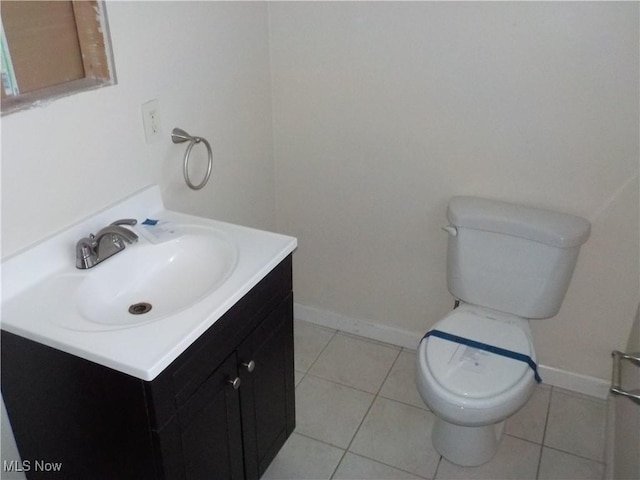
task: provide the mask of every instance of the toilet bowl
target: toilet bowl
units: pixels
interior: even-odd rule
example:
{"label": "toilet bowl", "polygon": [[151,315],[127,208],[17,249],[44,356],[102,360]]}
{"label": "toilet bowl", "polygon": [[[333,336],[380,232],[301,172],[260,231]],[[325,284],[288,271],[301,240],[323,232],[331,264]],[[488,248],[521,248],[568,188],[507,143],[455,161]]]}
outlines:
{"label": "toilet bowl", "polygon": [[432,444],[447,460],[462,466],[480,465],[490,460],[497,451],[503,434],[505,420],[519,410],[531,395],[539,378],[528,320],[554,317],[558,313],[571,279],[581,246],[590,236],[590,224],[586,219],[568,214],[488,199],[473,197],[453,197],[448,204],[447,215],[450,224],[442,228],[448,233],[447,256],[447,288],[461,305],[435,324],[421,342],[417,353],[416,384],[422,398],[437,417],[432,432]]}
{"label": "toilet bowl", "polygon": [[[527,401],[535,389],[536,382],[533,371],[527,363],[436,337],[422,339],[417,354],[416,383],[420,394],[427,405],[437,417],[432,435],[434,446],[439,453],[452,462],[464,466],[475,466],[485,463],[495,455],[502,437],[504,420],[519,410]],[[536,361],[528,321],[522,318],[484,308],[463,304],[434,325],[434,329],[529,356]]]}

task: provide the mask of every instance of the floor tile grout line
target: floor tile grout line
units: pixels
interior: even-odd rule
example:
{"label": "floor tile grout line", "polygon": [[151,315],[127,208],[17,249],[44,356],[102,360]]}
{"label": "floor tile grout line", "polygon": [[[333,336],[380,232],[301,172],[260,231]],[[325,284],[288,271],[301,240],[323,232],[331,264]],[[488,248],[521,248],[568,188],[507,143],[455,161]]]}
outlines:
{"label": "floor tile grout line", "polygon": [[348,450],[344,450],[340,459],[334,468],[330,476],[329,475],[329,480],[333,480],[335,476],[335,475],[339,469],[341,464],[343,463],[345,457],[348,452]]}
{"label": "floor tile grout line", "polygon": [[324,346],[315,357],[313,361],[310,364],[306,372],[305,371],[305,375],[309,373],[315,364],[324,352],[333,339],[334,339],[338,332],[338,330],[334,330],[333,333],[329,339]]}
{"label": "floor tile grout line", "polygon": [[[552,387],[552,391],[549,406],[549,413],[556,391],[559,399],[561,397],[571,397],[595,404],[600,404],[606,409],[606,400],[595,399],[592,397],[558,387]],[[567,450],[560,447],[545,444],[547,440],[546,435],[547,431],[545,427],[545,434],[543,446],[544,447],[582,459],[598,463],[606,466],[606,458],[603,454],[600,458],[594,458],[586,454],[582,454]],[[606,447],[606,440],[603,445]],[[548,429],[548,420],[546,426]]]}
{"label": "floor tile grout line", "polygon": [[299,432],[295,430],[294,430],[293,434],[294,433],[301,436],[306,438],[323,444],[339,450],[346,451],[344,447],[328,442],[325,440],[319,439],[310,435],[306,433]]}
{"label": "floor tile grout line", "polygon": [[[360,457],[390,468],[407,474],[411,475],[420,479],[429,480],[429,477],[424,477],[419,475],[415,473],[393,465],[388,464],[378,459],[370,457],[361,453],[357,453],[347,450],[344,454],[348,453],[352,455]],[[383,479],[377,479],[380,480],[385,480]],[[435,475],[433,478],[435,479]],[[334,474],[335,476],[335,471]]]}
{"label": "floor tile grout line", "polygon": [[419,406],[409,403],[405,401],[394,398],[381,394],[382,387],[383,387],[391,372],[399,360],[400,356],[406,351],[415,354],[415,351],[408,349],[402,346],[398,355],[394,361],[390,369],[382,383],[377,395],[385,399],[394,401],[402,404],[408,406],[424,410],[428,412],[433,413],[431,409],[425,404],[423,406]]}
{"label": "floor tile grout line", "polygon": [[379,397],[379,393],[390,374],[398,359],[400,355],[401,350],[399,350],[394,360],[388,370],[384,378],[381,382],[376,392],[373,396],[372,400],[367,410],[363,416],[357,427],[354,432],[348,444],[342,457],[336,466],[330,478],[333,479],[335,475],[347,452],[350,452],[350,449],[353,443],[365,420],[369,414],[374,404]]}
{"label": "floor tile grout line", "polygon": [[339,461],[331,474],[330,479],[333,479],[344,459],[347,453],[369,460],[393,469],[406,473],[424,480],[428,480],[428,477],[422,477],[414,473],[390,464],[384,462],[379,459],[373,458],[363,454],[350,451],[350,450],[314,437],[307,434],[294,431],[293,433],[305,438],[321,443],[324,445],[343,451],[343,453]]}
{"label": "floor tile grout line", "polygon": [[444,457],[438,453],[439,456],[437,465],[433,476],[432,480],[436,480],[438,477],[438,473]]}
{"label": "floor tile grout line", "polygon": [[[359,456],[386,466],[393,469],[412,475],[421,479],[429,480],[429,477],[423,477],[417,474],[394,465],[389,464],[379,459],[367,456],[361,453],[357,453],[350,450],[354,441],[376,400],[380,398],[387,401],[396,403],[413,408],[420,409],[412,405],[382,396],[376,394],[369,408],[365,414],[360,424],[354,433],[352,438],[342,458],[348,453]],[[436,468],[433,478],[434,480],[436,478],[435,474],[443,457],[438,452],[438,465]],[[429,411],[425,410],[425,412],[432,413]],[[333,479],[333,474],[331,478]]]}
{"label": "floor tile grout line", "polygon": [[503,437],[510,437],[514,439],[529,443],[535,445],[540,446],[544,446],[542,443],[513,434],[508,433],[504,432],[506,433],[503,433]]}
{"label": "floor tile grout line", "polygon": [[[362,457],[394,469],[401,471],[420,478],[425,478],[408,471],[401,469],[396,466],[388,464],[377,459],[371,458],[364,455],[353,452],[350,449],[356,437],[374,404],[378,398],[393,402],[430,413],[433,413],[427,408],[423,408],[395,399],[386,397],[380,393],[385,383],[399,359],[402,352],[406,350],[404,347],[398,347],[398,352],[395,358],[378,388],[370,405],[353,435],[348,445],[330,478],[333,479],[335,475],[346,455],[348,453]],[[364,337],[337,330],[335,334],[345,333],[348,336],[355,337],[372,344],[386,347],[387,345],[379,342],[373,341]],[[438,469],[442,461],[443,456],[439,455],[438,462],[433,478],[436,478]],[[333,381],[333,383],[363,391],[358,388]],[[309,375],[328,381],[332,381],[316,375],[309,373]],[[364,392],[370,394],[372,392]]]}
{"label": "floor tile grout line", "polygon": [[[406,351],[412,353],[416,353],[413,350],[402,347],[398,347],[399,351],[394,360],[387,374],[378,388],[377,392],[373,392],[345,383],[339,381],[333,378],[329,379],[316,373],[311,373],[311,370],[324,351],[328,346],[333,337],[332,336],[313,362],[307,371],[298,370],[298,372],[303,374],[303,378],[309,375],[313,377],[328,381],[341,386],[352,388],[359,391],[384,398],[388,400],[392,400],[405,405],[431,412],[427,405],[420,406],[409,403],[408,402],[387,396],[380,393],[391,372],[398,361],[401,354]],[[361,337],[354,334],[347,334],[348,336],[357,338],[372,344],[386,347],[391,344],[386,344],[375,341],[371,341],[365,337]],[[336,329],[334,336],[345,332]]]}
{"label": "floor tile grout line", "polygon": [[403,405],[415,408],[426,411],[426,412],[433,413],[426,405],[423,407],[412,404],[405,401],[394,398],[380,394],[378,396],[381,398],[399,403]]}
{"label": "floor tile grout line", "polygon": [[[346,449],[323,441],[307,435],[295,432],[306,437],[323,443],[344,451],[330,477],[333,478],[346,455],[349,449],[376,399],[378,398],[378,395],[400,355],[402,348],[394,347],[393,349],[397,351],[396,355],[384,378],[378,387],[375,393],[362,390],[351,385],[347,385],[334,380],[325,378],[316,374],[310,373],[313,367],[332,341],[338,334],[343,333],[339,330],[334,330],[332,335],[310,364],[302,379],[298,385],[299,386],[306,377],[309,376],[341,386],[372,395],[371,402],[349,442]],[[370,341],[364,337],[353,335],[346,335],[371,344],[388,348],[388,346],[380,343]]]}
{"label": "floor tile grout line", "polygon": [[560,449],[560,448],[548,446],[546,445],[542,445],[542,447],[551,450],[571,456],[582,460],[586,460],[595,463],[597,463],[605,466],[606,462],[602,460],[599,460],[572,452]]}
{"label": "floor tile grout line", "polygon": [[377,394],[375,394],[372,399],[365,413],[359,423],[346,447],[344,452],[340,460],[336,466],[329,479],[333,479],[339,467],[347,453],[349,452],[352,445],[365,420],[369,414],[373,405],[377,398]]}
{"label": "floor tile grout line", "polygon": [[327,378],[316,373],[307,373],[304,377],[308,376],[332,383],[337,385],[355,390],[359,392],[369,394],[367,395],[377,396],[377,394],[349,384],[338,381],[334,379]]}
{"label": "floor tile grout line", "polygon": [[369,343],[380,346],[397,350],[402,350],[404,347],[386,342],[377,340],[375,339],[366,337],[361,335],[340,330],[338,329],[336,333],[346,337],[352,338]]}
{"label": "floor tile grout line", "polygon": [[381,382],[375,394],[374,402],[378,395],[379,397],[381,391],[391,372],[398,361],[399,358],[402,350],[398,350],[398,351],[385,376]]}
{"label": "floor tile grout line", "polygon": [[536,472],[536,480],[539,478],[542,459],[546,438],[548,425],[550,414],[552,399],[553,401],[554,387],[551,385],[549,395],[546,412],[545,421],[541,443],[540,450]]}

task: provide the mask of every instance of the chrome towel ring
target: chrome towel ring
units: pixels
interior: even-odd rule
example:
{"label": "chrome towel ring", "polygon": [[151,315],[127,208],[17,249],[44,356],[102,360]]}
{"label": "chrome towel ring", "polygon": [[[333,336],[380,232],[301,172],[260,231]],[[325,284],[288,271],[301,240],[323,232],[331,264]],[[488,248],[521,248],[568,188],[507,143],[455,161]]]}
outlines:
{"label": "chrome towel ring", "polygon": [[[213,159],[212,150],[208,141],[201,137],[191,136],[183,130],[179,128],[173,128],[171,136],[173,143],[183,143],[188,141],[190,142],[185,153],[183,168],[183,173],[185,181],[189,187],[194,190],[199,190],[203,188],[209,180],[212,170]],[[197,185],[194,185],[189,178],[188,169],[189,157],[193,147],[200,142],[204,143],[207,149],[208,155],[208,163],[206,175],[201,183]]]}

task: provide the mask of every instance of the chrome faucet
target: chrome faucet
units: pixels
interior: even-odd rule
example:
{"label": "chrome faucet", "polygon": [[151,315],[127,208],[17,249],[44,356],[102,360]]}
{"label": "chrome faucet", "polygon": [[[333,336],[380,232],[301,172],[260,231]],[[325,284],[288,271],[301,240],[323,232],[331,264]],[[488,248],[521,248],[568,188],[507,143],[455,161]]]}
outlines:
{"label": "chrome faucet", "polygon": [[121,251],[125,248],[125,243],[136,243],[139,237],[132,231],[122,226],[123,225],[133,226],[138,222],[134,219],[122,219],[114,222],[98,231],[96,235],[91,234],[79,240],[76,245],[76,268],[81,269],[87,269],[92,267]]}

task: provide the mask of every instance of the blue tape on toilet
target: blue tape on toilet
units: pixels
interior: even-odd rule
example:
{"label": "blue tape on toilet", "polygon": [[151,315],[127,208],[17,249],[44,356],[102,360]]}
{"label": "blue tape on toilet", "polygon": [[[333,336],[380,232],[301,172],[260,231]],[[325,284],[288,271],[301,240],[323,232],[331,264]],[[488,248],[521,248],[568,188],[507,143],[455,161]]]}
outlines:
{"label": "blue tape on toilet", "polygon": [[534,376],[537,383],[541,383],[541,378],[538,373],[537,365],[530,356],[520,353],[505,349],[462,337],[437,330],[431,330],[424,335],[423,339],[432,336],[453,342],[465,345],[499,355],[527,363],[534,373]]}

